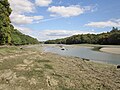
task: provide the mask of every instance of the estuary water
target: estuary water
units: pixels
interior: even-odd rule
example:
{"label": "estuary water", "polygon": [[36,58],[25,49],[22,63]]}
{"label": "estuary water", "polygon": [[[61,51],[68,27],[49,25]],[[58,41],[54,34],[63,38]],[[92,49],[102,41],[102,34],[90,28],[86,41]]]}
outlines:
{"label": "estuary water", "polygon": [[94,61],[107,63],[114,64],[120,64],[120,55],[116,54],[107,53],[98,51],[91,50],[93,49],[90,47],[75,46],[64,46],[65,48],[65,50],[61,50],[61,47],[57,46],[47,46],[44,48],[45,52],[50,52],[55,53],[66,56],[71,56],[83,58],[93,60]]}

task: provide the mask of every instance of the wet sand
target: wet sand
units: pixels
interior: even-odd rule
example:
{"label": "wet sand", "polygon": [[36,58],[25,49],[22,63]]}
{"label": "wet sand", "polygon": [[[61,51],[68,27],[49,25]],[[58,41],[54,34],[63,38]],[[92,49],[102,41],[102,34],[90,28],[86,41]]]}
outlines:
{"label": "wet sand", "polygon": [[116,48],[110,47],[104,47],[106,48],[101,48],[100,51],[107,52],[107,53],[120,54],[120,47],[114,47]]}

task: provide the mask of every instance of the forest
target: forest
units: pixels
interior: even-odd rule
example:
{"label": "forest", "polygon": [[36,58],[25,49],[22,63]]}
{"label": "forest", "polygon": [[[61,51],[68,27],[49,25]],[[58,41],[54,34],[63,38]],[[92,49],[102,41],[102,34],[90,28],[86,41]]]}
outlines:
{"label": "forest", "polygon": [[111,31],[106,33],[96,34],[81,34],[75,35],[65,38],[60,39],[52,40],[45,41],[45,44],[94,44],[109,45],[120,45],[120,30],[117,28],[113,27]]}
{"label": "forest", "polygon": [[9,17],[12,11],[10,7],[10,5],[8,1],[9,0],[0,0],[0,45],[6,45],[4,44],[11,45],[20,45],[31,44],[35,44],[39,43],[38,40],[27,35],[23,34],[19,31],[16,29],[15,30],[13,25],[12,25]]}

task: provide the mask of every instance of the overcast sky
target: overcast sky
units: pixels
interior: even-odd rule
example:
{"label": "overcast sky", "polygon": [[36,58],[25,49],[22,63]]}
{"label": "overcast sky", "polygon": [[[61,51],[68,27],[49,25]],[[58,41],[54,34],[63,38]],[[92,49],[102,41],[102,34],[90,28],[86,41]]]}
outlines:
{"label": "overcast sky", "polygon": [[110,31],[113,26],[119,28],[120,26],[120,0],[9,0],[9,2],[13,11],[10,17],[13,25],[19,30],[23,33],[34,37],[41,41],[46,40],[60,38],[67,37],[75,34],[94,33],[98,33],[103,32]]}

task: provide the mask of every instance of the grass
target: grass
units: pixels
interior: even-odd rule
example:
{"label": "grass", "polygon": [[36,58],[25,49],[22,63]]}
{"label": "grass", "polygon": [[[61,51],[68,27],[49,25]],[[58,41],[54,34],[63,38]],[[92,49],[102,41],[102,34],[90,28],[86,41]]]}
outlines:
{"label": "grass", "polygon": [[76,89],[70,88],[63,86],[59,86],[60,90],[78,90]]}
{"label": "grass", "polygon": [[44,64],[44,67],[47,69],[53,69],[52,65],[46,64]]}
{"label": "grass", "polygon": [[69,78],[69,76],[67,75],[64,76],[67,78]]}
{"label": "grass", "polygon": [[[34,47],[30,46],[29,48],[22,49],[22,50],[18,47],[6,47],[0,48],[0,54],[4,54],[2,55],[0,55],[0,59],[3,59],[4,57],[8,57],[1,62],[0,63],[0,89],[2,90],[6,89],[7,90],[119,90],[120,86],[120,73],[118,69],[113,65],[104,64],[100,63],[90,62],[92,61],[86,62],[79,58],[73,58],[61,56],[55,54],[47,53],[41,54],[42,52],[36,49],[41,47]],[[14,78],[11,78],[9,85],[6,80],[7,79],[2,76],[4,73],[4,76],[9,76],[9,73],[11,70],[13,77],[16,75],[16,77]],[[23,61],[27,59],[27,62],[29,63],[29,61],[33,61],[32,63],[28,64],[27,64]],[[47,85],[49,81],[51,85]],[[30,53],[35,51],[35,53],[31,54]],[[25,69],[24,69],[20,69],[24,67],[25,67]],[[15,57],[10,57],[8,56],[13,56]],[[17,56],[17,55],[21,55],[22,56]],[[64,60],[60,59],[63,58],[64,58]],[[31,69],[26,69],[27,68],[29,68]],[[99,49],[98,46],[97,49]],[[22,80],[21,78],[22,76]],[[31,83],[32,81],[32,85]],[[35,81],[35,85],[34,83]]]}
{"label": "grass", "polygon": [[11,53],[15,53],[18,48],[14,47],[3,47],[1,48],[0,46],[0,54],[3,55],[10,54]]}
{"label": "grass", "polygon": [[30,71],[21,71],[17,72],[17,76],[24,76],[28,78],[30,78],[34,76],[37,77],[43,77],[44,71],[42,70],[38,71],[34,70]]}
{"label": "grass", "polygon": [[52,73],[53,76],[61,77],[63,76],[56,73]]}
{"label": "grass", "polygon": [[13,58],[11,59],[9,58],[3,61],[5,62],[1,63],[0,64],[0,70],[5,69],[12,69],[16,66],[15,65],[22,63],[22,61],[23,57],[21,58],[15,58],[17,59]]}
{"label": "grass", "polygon": [[95,47],[91,50],[98,51],[102,48],[104,47],[98,46],[93,46]]}
{"label": "grass", "polygon": [[45,63],[52,62],[50,60],[37,60],[38,63]]}

